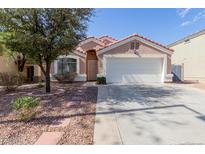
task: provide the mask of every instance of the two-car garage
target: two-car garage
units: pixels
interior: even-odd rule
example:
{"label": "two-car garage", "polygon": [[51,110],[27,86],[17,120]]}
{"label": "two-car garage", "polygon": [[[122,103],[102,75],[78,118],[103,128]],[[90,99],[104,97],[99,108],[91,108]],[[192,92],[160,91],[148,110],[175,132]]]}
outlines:
{"label": "two-car garage", "polygon": [[144,37],[135,34],[116,42],[101,49],[97,53],[99,61],[99,72],[97,73],[103,74],[106,78],[107,83],[137,83],[135,82],[144,83],[157,83],[170,82],[172,81],[171,66],[171,56],[174,51],[162,45]]}
{"label": "two-car garage", "polygon": [[142,82],[152,83],[155,82],[164,82],[164,66],[163,68],[164,62],[164,58],[162,57],[113,57],[106,57],[105,60],[105,71],[106,79],[108,83],[118,82],[123,83]]}

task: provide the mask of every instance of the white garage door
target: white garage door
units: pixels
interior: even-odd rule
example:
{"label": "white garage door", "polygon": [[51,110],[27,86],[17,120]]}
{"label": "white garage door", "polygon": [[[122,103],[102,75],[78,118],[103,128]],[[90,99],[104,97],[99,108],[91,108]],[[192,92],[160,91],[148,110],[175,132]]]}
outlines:
{"label": "white garage door", "polygon": [[107,58],[106,61],[106,78],[108,83],[113,82],[159,82],[163,82],[162,79],[163,59],[161,58],[118,58],[114,57],[116,58]]}

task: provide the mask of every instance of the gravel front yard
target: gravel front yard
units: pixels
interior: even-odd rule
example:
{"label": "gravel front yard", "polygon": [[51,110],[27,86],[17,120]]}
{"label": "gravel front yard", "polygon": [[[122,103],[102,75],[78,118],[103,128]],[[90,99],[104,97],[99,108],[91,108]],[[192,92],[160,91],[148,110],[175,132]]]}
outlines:
{"label": "gravel front yard", "polygon": [[[93,144],[93,136],[94,130],[95,114],[97,95],[97,87],[91,86],[83,86],[84,83],[62,84],[56,84],[52,84],[52,91],[50,94],[46,94],[44,88],[34,88],[22,90],[15,91],[10,93],[0,92],[0,144],[34,144],[43,132],[55,131],[59,131],[64,132],[63,136],[60,140],[58,144]],[[18,96],[26,96],[24,95],[38,97],[41,99],[41,105],[38,111],[37,117],[29,122],[22,122],[15,119],[15,114],[12,110],[10,104],[11,100],[12,100]],[[64,119],[70,119],[70,123],[66,126],[60,126],[59,123]]]}

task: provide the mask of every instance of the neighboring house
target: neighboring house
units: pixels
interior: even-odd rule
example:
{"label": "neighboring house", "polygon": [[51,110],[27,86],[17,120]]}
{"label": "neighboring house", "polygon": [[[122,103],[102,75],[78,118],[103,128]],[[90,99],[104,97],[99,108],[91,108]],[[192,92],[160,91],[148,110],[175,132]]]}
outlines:
{"label": "neighboring house", "polygon": [[17,73],[17,68],[14,62],[9,59],[9,58],[2,54],[1,56],[0,54],[0,72],[12,72]]}
{"label": "neighboring house", "polygon": [[136,34],[134,34],[125,38],[121,40],[117,40],[113,38],[108,36],[104,36],[99,38],[91,37],[86,39],[81,42],[73,52],[66,56],[66,55],[59,56],[57,60],[54,61],[51,68],[51,75],[56,74],[60,74],[66,72],[75,72],[78,74],[75,80],[78,81],[95,81],[97,76],[105,76],[108,83],[115,82],[168,82],[172,81],[171,66],[171,58],[173,51],[167,47],[146,38]]}
{"label": "neighboring house", "polygon": [[172,56],[172,60],[173,68],[179,68],[176,70],[172,70],[177,72],[175,73],[180,75],[182,80],[192,80],[205,81],[205,34],[205,29],[203,30],[198,32],[190,35],[173,43],[167,46],[174,50],[174,52]]}
{"label": "neighboring house", "polygon": [[[25,64],[24,70],[23,72],[25,76],[27,81],[29,81],[33,82],[42,80],[42,74],[39,66],[38,65],[28,64],[29,63]],[[0,71],[1,73],[5,72],[14,73],[18,73],[17,65],[16,65],[14,60],[12,58],[8,58],[8,57],[2,54],[1,56],[0,54]]]}

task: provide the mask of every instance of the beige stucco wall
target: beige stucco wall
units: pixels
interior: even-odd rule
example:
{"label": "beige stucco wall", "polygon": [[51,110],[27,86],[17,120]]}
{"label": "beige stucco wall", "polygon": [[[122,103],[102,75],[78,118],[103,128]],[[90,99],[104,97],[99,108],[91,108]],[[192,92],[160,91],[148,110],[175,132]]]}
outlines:
{"label": "beige stucco wall", "polygon": [[80,57],[80,74],[86,74],[86,58],[82,57]]}
{"label": "beige stucco wall", "polygon": [[[80,46],[81,50],[83,50],[85,52],[91,50],[97,50],[102,47],[102,46],[93,41],[92,41],[90,42],[89,42]],[[80,73],[81,74],[86,74],[86,57],[80,56],[74,53],[71,53],[69,54],[74,55],[79,57],[80,65],[80,71],[79,69]]]}
{"label": "beige stucco wall", "polygon": [[17,73],[17,68],[13,60],[8,58],[8,57],[2,55],[1,57],[0,55],[0,72],[10,72]]}
{"label": "beige stucco wall", "polygon": [[[130,43],[130,42],[123,45],[106,52],[105,53],[98,56],[98,61],[99,59],[98,64],[99,69],[98,72],[99,74],[103,73],[103,55],[110,54],[133,54],[133,50],[130,49]],[[138,49],[136,51],[139,56],[141,55],[139,54],[165,54],[165,53],[159,50],[145,44],[141,43],[140,44],[140,45]],[[167,74],[170,74],[171,72],[171,55],[168,55],[167,53]]]}
{"label": "beige stucco wall", "polygon": [[44,80],[44,77],[42,72],[41,71],[40,67],[38,65],[26,64],[24,68],[24,71],[23,72],[26,77],[27,75],[27,67],[32,66],[34,66],[34,80],[37,81]]}
{"label": "beige stucco wall", "polygon": [[179,44],[172,47],[170,48],[174,49],[174,52],[172,56],[172,64],[180,64],[178,65],[184,64],[184,79],[187,80],[205,80],[205,39],[205,35],[202,35],[197,37],[189,40],[191,41],[189,42],[183,42]]}
{"label": "beige stucco wall", "polygon": [[[14,73],[18,73],[17,66],[14,62],[13,59],[6,57],[8,56],[3,55],[1,56],[0,57],[0,72],[7,72]],[[39,78],[42,74],[39,66],[38,65],[34,65],[34,73],[34,77],[38,77]],[[27,72],[26,67],[29,66],[33,66],[33,65],[26,64],[24,68],[24,71],[23,72],[26,77],[27,73],[26,75]]]}

